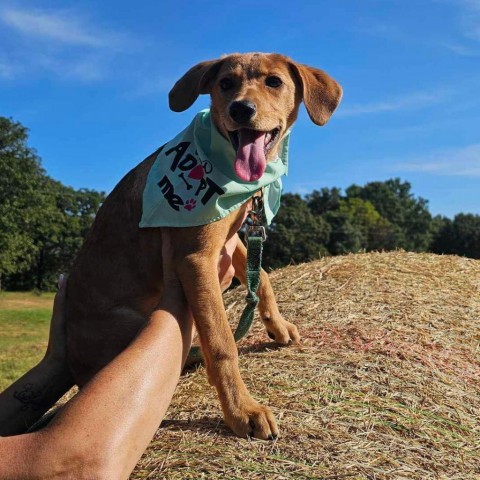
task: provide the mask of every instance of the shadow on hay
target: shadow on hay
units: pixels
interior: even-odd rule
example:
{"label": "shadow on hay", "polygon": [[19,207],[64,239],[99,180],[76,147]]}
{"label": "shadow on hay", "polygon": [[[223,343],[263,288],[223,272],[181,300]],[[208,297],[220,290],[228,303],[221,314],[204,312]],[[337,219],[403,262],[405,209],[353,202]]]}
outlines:
{"label": "shadow on hay", "polygon": [[193,419],[167,419],[163,420],[160,426],[161,430],[189,432],[210,436],[215,436],[220,435],[223,437],[227,437],[238,438],[223,422],[222,418],[218,416],[219,417],[204,417]]}
{"label": "shadow on hay", "polygon": [[282,350],[280,349],[288,348],[287,346],[281,345],[271,341],[266,341],[264,342],[260,342],[249,345],[240,346],[238,349],[240,355],[252,353],[259,353],[269,351]]}
{"label": "shadow on hay", "polygon": [[[287,347],[271,341],[266,341],[264,342],[260,342],[249,345],[238,346],[238,351],[239,355],[244,355],[252,353],[260,353],[268,351],[273,351],[280,350]],[[181,375],[194,372],[203,362],[202,360],[191,362],[187,361]]]}

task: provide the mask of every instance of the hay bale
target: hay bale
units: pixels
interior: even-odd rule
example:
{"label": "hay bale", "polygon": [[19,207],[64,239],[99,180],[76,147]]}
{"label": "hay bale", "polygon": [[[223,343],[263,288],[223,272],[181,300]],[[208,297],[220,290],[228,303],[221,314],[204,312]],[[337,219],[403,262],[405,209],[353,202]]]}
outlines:
{"label": "hay bale", "polygon": [[[363,479],[479,479],[480,472],[480,261],[456,257],[401,252],[373,253],[328,258],[275,271],[271,276],[281,310],[286,318],[297,323],[303,338],[302,346],[278,349],[269,340],[259,320],[250,334],[240,345],[240,361],[243,377],[254,397],[270,406],[279,421],[281,436],[275,443],[235,438],[223,424],[215,392],[208,384],[203,367],[188,373],[182,378],[165,420],[131,478],[138,479]],[[243,294],[237,290],[226,294],[226,304],[230,317],[238,321],[243,305]]]}

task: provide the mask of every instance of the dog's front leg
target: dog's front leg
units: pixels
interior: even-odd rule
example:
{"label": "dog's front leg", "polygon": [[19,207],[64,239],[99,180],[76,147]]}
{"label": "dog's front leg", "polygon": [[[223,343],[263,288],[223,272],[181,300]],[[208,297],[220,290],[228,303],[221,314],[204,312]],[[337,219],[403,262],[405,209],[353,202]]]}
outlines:
{"label": "dog's front leg", "polygon": [[268,407],[263,406],[253,399],[243,381],[239,371],[237,348],[228,322],[223,303],[222,294],[217,275],[217,269],[219,254],[227,236],[225,231],[222,231],[217,222],[208,226],[184,229],[172,229],[172,243],[175,252],[173,261],[195,320],[201,344],[209,381],[217,390],[226,423],[240,437],[252,436],[262,439],[274,439],[278,434],[278,429],[273,415]]}
{"label": "dog's front leg", "polygon": [[[270,338],[283,345],[287,345],[291,343],[299,343],[300,337],[297,327],[293,324],[283,319],[279,311],[272,286],[267,273],[262,268],[260,284],[258,289],[259,303],[258,307],[260,315]],[[244,286],[246,282],[246,269],[247,249],[238,236],[237,245],[233,257],[233,264],[235,271],[235,275]]]}

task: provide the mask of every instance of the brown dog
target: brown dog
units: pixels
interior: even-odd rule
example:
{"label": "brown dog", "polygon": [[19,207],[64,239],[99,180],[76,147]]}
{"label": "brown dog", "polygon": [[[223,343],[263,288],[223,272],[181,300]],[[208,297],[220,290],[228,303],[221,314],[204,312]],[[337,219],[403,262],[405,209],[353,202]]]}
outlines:
{"label": "brown dog", "polygon": [[[261,405],[251,397],[240,375],[237,350],[224,308],[219,283],[215,282],[219,253],[227,240],[236,234],[244,217],[246,205],[221,220],[202,226],[182,228],[138,228],[142,212],[142,194],[150,168],[156,157],[156,151],[125,176],[105,201],[77,258],[68,282],[66,311],[69,360],[76,382],[81,386],[129,344],[158,303],[162,290],[162,236],[168,234],[174,247],[174,255],[170,260],[181,282],[194,316],[205,360],[209,381],[217,389],[226,424],[239,436],[251,435],[263,439],[273,439],[279,434],[274,417],[268,408]],[[235,160],[235,170],[242,180],[254,180],[262,175],[266,162],[276,157],[282,139],[295,120],[302,99],[312,121],[318,125],[324,125],[339,103],[342,93],[341,87],[323,71],[299,64],[280,54],[235,54],[198,64],[186,73],[175,85],[170,93],[170,108],[175,111],[182,111],[190,107],[200,94],[211,94],[211,112],[214,123],[220,133],[238,147],[239,141],[249,154]],[[267,274],[262,270],[259,310],[267,331],[280,345],[299,341],[298,329],[280,315]],[[239,240],[233,261],[237,276],[243,284],[245,276],[246,249]],[[251,153],[260,144],[248,145],[251,135],[261,137],[264,150]]]}

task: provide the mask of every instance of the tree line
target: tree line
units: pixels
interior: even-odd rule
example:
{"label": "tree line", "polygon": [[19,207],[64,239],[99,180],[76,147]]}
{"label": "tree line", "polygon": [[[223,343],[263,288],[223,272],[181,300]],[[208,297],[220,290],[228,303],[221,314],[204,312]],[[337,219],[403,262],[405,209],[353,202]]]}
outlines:
{"label": "tree line", "polygon": [[429,252],[441,254],[453,254],[480,259],[480,215],[458,213],[453,220],[443,216],[432,216],[428,209],[428,200],[412,195],[410,183],[397,178],[381,182],[370,182],[363,186],[353,185],[347,188],[344,194],[337,188],[324,188],[303,196],[288,193],[283,195],[281,208],[267,232],[269,238],[264,249],[264,265],[270,268],[277,268],[292,263],[304,262],[326,255],[337,255],[353,252],[386,251],[400,249],[416,252]]}
{"label": "tree line", "polygon": [[23,125],[8,118],[0,117],[0,288],[11,290],[54,290],[58,274],[62,272],[68,272],[99,207],[105,198],[105,193],[87,189],[76,190],[50,178],[42,167],[40,159],[33,148],[27,146],[28,132]]}
{"label": "tree line", "polygon": [[[343,192],[337,188],[322,188],[304,196],[288,193],[283,195],[281,208],[269,229],[264,251],[264,267],[277,268],[292,263],[300,263],[328,255],[337,255],[352,252],[403,249],[410,251],[452,254],[480,258],[480,215],[459,213],[453,220],[442,216],[432,216],[428,209],[428,200],[412,195],[410,183],[396,178],[382,182],[370,182],[363,186],[352,185]],[[0,116],[0,288],[11,290],[53,290],[59,272],[68,272],[99,207],[105,198],[105,193],[89,189],[73,189],[49,177],[41,165],[41,161],[35,150],[28,146],[28,131],[22,124]]]}

